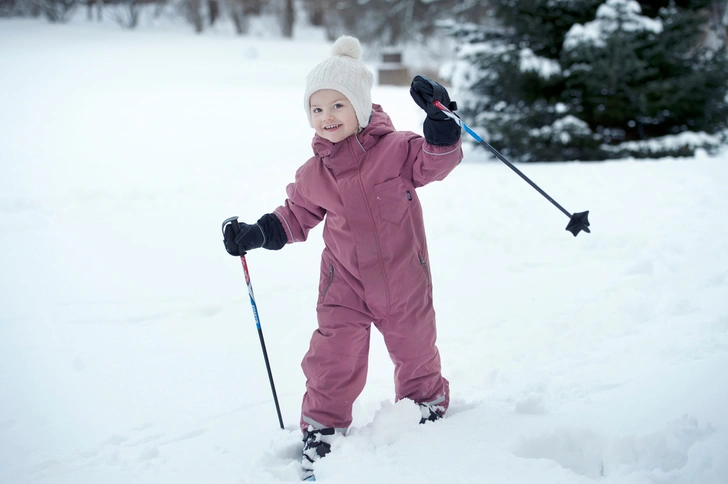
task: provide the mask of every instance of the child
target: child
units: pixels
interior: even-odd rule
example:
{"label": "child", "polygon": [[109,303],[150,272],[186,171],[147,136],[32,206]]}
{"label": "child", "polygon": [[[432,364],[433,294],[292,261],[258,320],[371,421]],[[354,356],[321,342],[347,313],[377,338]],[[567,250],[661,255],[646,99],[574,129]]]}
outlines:
{"label": "child", "polygon": [[303,104],[315,133],[312,144],[315,155],[298,169],[294,182],[287,186],[288,199],[272,213],[262,216],[255,225],[233,222],[224,227],[225,250],[237,257],[254,248],[281,249],[285,244],[305,241],[310,230],[324,219],[324,242],[317,309],[318,325],[301,366],[307,379],[300,422],[304,438],[304,480],[312,476],[312,463],[330,452],[330,437],[336,432],[345,432],[352,420],[352,405],[366,383],[371,323],[381,332],[394,365],[396,400],[411,399],[421,406],[423,423],[440,419],[450,404],[448,382],[441,374],[427,248],[422,211],[415,189],[446,177],[462,160],[460,127],[432,104],[436,100],[454,108],[445,89],[439,84],[417,75],[409,91],[417,104],[427,112],[423,136],[395,130],[388,115],[370,99],[374,76],[361,61],[361,44],[354,37],[342,36],[333,45],[333,56],[316,66],[308,75]]}

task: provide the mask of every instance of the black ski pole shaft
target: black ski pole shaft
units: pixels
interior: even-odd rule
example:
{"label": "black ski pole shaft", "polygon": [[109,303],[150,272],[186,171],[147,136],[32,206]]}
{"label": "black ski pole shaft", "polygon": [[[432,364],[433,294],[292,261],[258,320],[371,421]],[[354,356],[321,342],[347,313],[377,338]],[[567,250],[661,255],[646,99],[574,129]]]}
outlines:
{"label": "black ski pole shaft", "polygon": [[269,380],[277,413],[279,424],[281,429],[284,429],[284,426],[279,403],[273,377],[269,360],[260,321],[250,277],[245,255],[240,256],[242,264],[251,304],[261,345],[262,350]]}
{"label": "black ski pole shaft", "polygon": [[549,201],[571,220],[565,229],[570,232],[576,237],[581,230],[590,233],[588,218],[589,211],[571,214],[524,174],[507,159],[463,122],[460,118],[436,99],[433,104],[449,117],[455,121],[471,136],[511,169]]}

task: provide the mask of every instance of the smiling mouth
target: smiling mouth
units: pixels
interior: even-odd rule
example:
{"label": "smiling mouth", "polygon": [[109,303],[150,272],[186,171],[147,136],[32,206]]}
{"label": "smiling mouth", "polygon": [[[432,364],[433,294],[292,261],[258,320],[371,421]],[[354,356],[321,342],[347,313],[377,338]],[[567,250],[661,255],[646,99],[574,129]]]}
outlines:
{"label": "smiling mouth", "polygon": [[337,125],[332,125],[326,126],[325,125],[324,130],[333,130],[337,129],[343,125],[339,124],[335,124]]}

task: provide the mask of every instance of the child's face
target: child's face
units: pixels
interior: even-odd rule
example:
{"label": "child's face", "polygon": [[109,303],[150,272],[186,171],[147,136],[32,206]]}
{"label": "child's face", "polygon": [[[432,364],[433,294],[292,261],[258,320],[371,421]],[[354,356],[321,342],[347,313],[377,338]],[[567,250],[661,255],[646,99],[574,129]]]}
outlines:
{"label": "child's face", "polygon": [[310,107],[312,120],[315,131],[321,137],[335,143],[343,140],[358,131],[358,121],[353,106],[345,96],[339,91],[329,89],[325,89],[314,92],[310,99]]}

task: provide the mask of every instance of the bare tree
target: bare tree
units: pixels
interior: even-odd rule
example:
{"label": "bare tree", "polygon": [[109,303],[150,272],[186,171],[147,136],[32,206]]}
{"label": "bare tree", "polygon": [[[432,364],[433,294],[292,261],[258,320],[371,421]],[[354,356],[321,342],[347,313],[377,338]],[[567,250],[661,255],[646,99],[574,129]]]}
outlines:
{"label": "bare tree", "polygon": [[326,17],[325,15],[327,4],[329,2],[317,0],[305,0],[305,6],[307,13],[308,19],[310,24],[314,26],[321,27],[325,25],[325,21]]}
{"label": "bare tree", "polygon": [[101,22],[103,18],[103,12],[104,0],[86,0],[87,12],[87,20],[91,22],[94,18],[94,7],[96,7],[96,21]]}
{"label": "bare tree", "polygon": [[119,6],[123,8],[113,10],[110,16],[113,21],[122,27],[128,29],[133,29],[138,26],[142,2],[141,0],[123,0]]}
{"label": "bare tree", "polygon": [[283,0],[284,4],[282,8],[282,11],[280,16],[281,24],[282,35],[287,38],[292,38],[293,34],[293,30],[295,18],[294,0]]}
{"label": "bare tree", "polygon": [[228,3],[229,12],[235,26],[236,32],[239,35],[247,34],[248,28],[248,18],[246,14],[244,0],[230,0],[229,5]]}
{"label": "bare tree", "polygon": [[325,26],[328,38],[333,39],[342,34],[354,35],[370,44],[391,45],[410,40],[417,41],[437,31],[440,20],[456,18],[464,18],[476,23],[489,7],[489,0],[304,0],[312,24]]}
{"label": "bare tree", "polygon": [[183,8],[187,19],[194,27],[196,33],[201,33],[204,29],[204,22],[202,8],[202,0],[185,0],[183,4]]}
{"label": "bare tree", "polygon": [[218,0],[207,0],[208,14],[209,25],[213,26],[220,15],[220,6]]}
{"label": "bare tree", "polygon": [[712,0],[712,12],[716,33],[721,46],[726,45],[728,34],[728,0],[724,1],[718,0]]}
{"label": "bare tree", "polygon": [[22,0],[0,0],[0,17],[11,17],[32,15],[31,10],[34,9],[39,12],[38,7]]}
{"label": "bare tree", "polygon": [[64,23],[68,21],[78,5],[78,0],[28,0],[33,4],[37,5],[44,16],[52,23]]}
{"label": "bare tree", "polygon": [[240,35],[247,33],[249,24],[248,20],[250,16],[259,15],[261,11],[261,0],[227,0],[227,8],[236,29],[237,34]]}

